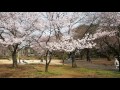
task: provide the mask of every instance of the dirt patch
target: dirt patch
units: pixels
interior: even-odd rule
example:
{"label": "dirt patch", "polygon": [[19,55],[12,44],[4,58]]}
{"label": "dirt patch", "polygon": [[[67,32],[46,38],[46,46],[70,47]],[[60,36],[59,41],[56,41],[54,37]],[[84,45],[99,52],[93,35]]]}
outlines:
{"label": "dirt patch", "polygon": [[[18,64],[22,65],[27,64],[45,64],[46,62],[44,59],[42,63],[41,60],[20,60],[20,63],[18,60]],[[51,65],[62,65],[61,60],[58,60],[55,59],[51,60],[50,66]],[[12,64],[12,60],[8,60],[4,59],[5,60],[0,60],[0,64]]]}
{"label": "dirt patch", "polygon": [[[86,68],[97,69],[110,70],[116,70],[115,66],[114,65],[114,60],[110,61],[104,60],[92,60],[92,62],[88,62],[85,60],[76,60],[77,66],[79,67]],[[70,61],[66,61],[65,64],[70,65],[71,65],[71,62]]]}

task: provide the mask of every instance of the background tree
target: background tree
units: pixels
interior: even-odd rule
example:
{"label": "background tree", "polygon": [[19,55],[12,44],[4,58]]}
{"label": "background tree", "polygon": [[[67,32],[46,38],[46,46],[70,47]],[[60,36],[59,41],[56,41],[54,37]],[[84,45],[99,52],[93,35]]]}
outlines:
{"label": "background tree", "polygon": [[[102,38],[103,41],[105,45],[107,45],[108,48],[113,52],[114,52],[114,55],[118,57],[117,58],[120,62],[120,57],[119,59],[120,54],[119,49],[120,51],[120,42],[119,44],[120,40],[120,36],[119,38],[120,33],[119,30],[120,32],[119,27],[119,22],[120,16],[119,12],[103,12],[99,14],[99,20],[100,24],[99,22],[99,27],[94,36],[94,37],[98,39]],[[120,72],[120,67],[119,70]]]}

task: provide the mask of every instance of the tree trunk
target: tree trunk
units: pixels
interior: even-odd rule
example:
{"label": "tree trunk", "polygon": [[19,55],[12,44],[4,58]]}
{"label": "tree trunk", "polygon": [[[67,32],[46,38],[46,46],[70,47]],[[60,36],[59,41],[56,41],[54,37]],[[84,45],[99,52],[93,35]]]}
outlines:
{"label": "tree trunk", "polygon": [[78,54],[80,54],[80,58],[79,56],[80,60],[83,60],[83,50]]}
{"label": "tree trunk", "polygon": [[108,61],[111,61],[109,52],[107,51],[106,50],[105,55]]}
{"label": "tree trunk", "polygon": [[63,64],[64,66],[64,62],[65,56],[64,55],[65,53],[63,51],[63,58],[62,56]]}
{"label": "tree trunk", "polygon": [[71,53],[68,53],[68,59],[72,58],[71,57]]}
{"label": "tree trunk", "polygon": [[15,68],[17,68],[18,67],[17,62],[17,54],[18,53],[14,52],[12,54],[13,66]]}
{"label": "tree trunk", "polygon": [[72,67],[74,68],[78,67],[77,66],[75,59],[72,59]]}
{"label": "tree trunk", "polygon": [[[46,65],[45,65],[45,72],[48,72],[48,68],[51,61],[51,60],[52,59],[51,56],[52,55],[51,52],[47,51],[47,53],[46,53]],[[48,59],[48,58],[50,58]],[[49,61],[48,60],[49,60]]]}
{"label": "tree trunk", "polygon": [[88,62],[91,62],[90,55],[90,51],[87,47],[86,51],[87,53],[86,54],[86,58]]}
{"label": "tree trunk", "polygon": [[108,56],[106,56],[107,60],[110,61],[111,61],[110,57]]}
{"label": "tree trunk", "polygon": [[48,66],[49,66],[46,62],[45,68],[45,72],[48,72]]}
{"label": "tree trunk", "polygon": [[76,68],[77,66],[75,58],[75,51],[71,53],[72,65],[73,68]]}
{"label": "tree trunk", "polygon": [[13,67],[16,68],[18,67],[17,62],[17,52],[18,44],[17,44],[13,46],[14,50],[13,48],[12,57],[13,63]]}
{"label": "tree trunk", "polygon": [[48,72],[48,66],[47,61],[48,63],[47,58],[47,54],[46,52],[45,62],[46,60],[45,68],[45,72]]}
{"label": "tree trunk", "polygon": [[80,56],[80,60],[83,60],[83,54],[81,52]]}

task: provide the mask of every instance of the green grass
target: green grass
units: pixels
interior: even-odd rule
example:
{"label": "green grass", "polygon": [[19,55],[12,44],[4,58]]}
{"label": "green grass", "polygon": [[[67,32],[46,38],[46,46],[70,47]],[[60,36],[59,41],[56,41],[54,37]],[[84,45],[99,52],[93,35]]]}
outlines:
{"label": "green grass", "polygon": [[2,77],[7,78],[5,77],[10,78],[15,78],[13,77],[22,78],[27,78],[25,77],[32,78],[120,78],[120,72],[117,71],[96,69],[91,69],[83,67],[81,69],[80,67],[76,68],[71,68],[73,67],[66,65],[64,66],[60,65],[62,66],[58,65],[53,65],[49,66],[49,72],[44,72],[44,70],[45,66],[43,65],[20,65],[19,68],[15,69],[13,69],[12,70],[11,65],[0,65],[0,78]]}
{"label": "green grass", "polygon": [[116,71],[111,71],[105,70],[95,69],[81,68],[77,67],[79,68],[73,68],[69,66],[55,66],[55,68],[50,68],[48,73],[42,72],[42,74],[47,75],[48,75],[49,78],[49,75],[55,77],[63,77],[67,78],[67,76],[70,77],[75,77],[76,79],[76,77],[80,78],[84,77],[82,78],[86,77],[84,78],[120,78],[120,72]]}

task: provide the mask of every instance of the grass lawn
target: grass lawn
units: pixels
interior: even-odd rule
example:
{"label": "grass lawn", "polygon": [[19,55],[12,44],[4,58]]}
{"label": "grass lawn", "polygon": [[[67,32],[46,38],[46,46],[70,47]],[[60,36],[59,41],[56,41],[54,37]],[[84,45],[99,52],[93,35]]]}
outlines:
{"label": "grass lawn", "polygon": [[12,66],[8,64],[9,65],[1,64],[0,67],[0,78],[120,78],[120,72],[113,70],[107,70],[87,68],[83,67],[73,68],[69,65],[61,66],[63,65],[53,65],[49,66],[49,72],[45,73],[47,72],[44,72],[44,65],[33,65],[35,64],[27,65],[19,65],[19,68],[15,69],[10,67]]}

